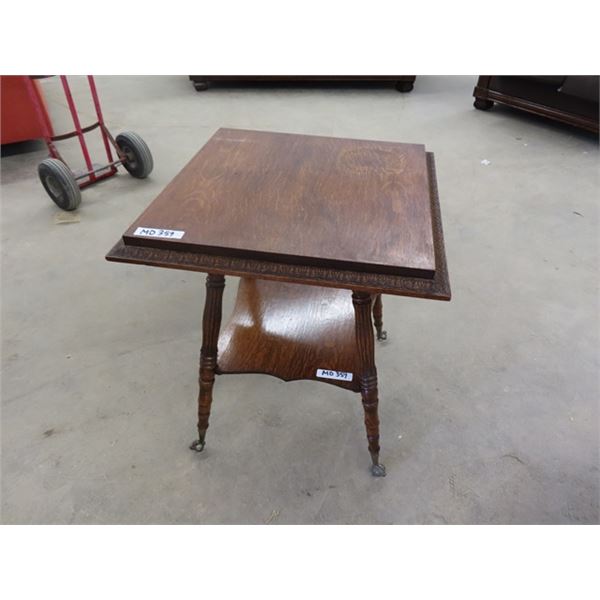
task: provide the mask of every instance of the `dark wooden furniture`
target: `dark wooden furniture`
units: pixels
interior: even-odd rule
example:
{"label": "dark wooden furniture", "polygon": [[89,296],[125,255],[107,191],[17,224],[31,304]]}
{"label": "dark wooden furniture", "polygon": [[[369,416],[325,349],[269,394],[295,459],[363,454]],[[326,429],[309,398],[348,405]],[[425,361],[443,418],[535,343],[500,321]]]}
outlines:
{"label": "dark wooden furniture", "polygon": [[490,110],[496,102],[596,133],[599,133],[599,112],[598,91],[600,79],[598,76],[557,76],[480,76],[473,92],[475,109]]}
{"label": "dark wooden furniture", "polygon": [[203,91],[209,88],[210,82],[318,82],[342,81],[351,82],[355,81],[376,82],[391,82],[395,83],[396,89],[401,92],[409,92],[413,89],[416,75],[368,76],[295,76],[237,75],[190,75],[189,77],[197,91]]}
{"label": "dark wooden furniture", "polygon": [[[378,398],[372,315],[378,339],[384,339],[381,293],[445,300],[450,297],[433,155],[418,145],[227,129],[220,129],[125,233],[106,258],[114,261],[207,272],[200,369],[198,435],[191,448],[201,451],[205,443],[215,375],[234,373],[265,373],[287,380],[309,379],[326,382],[361,393],[373,475],[386,474],[379,460]],[[234,312],[221,331],[221,301],[226,275],[241,276]]]}

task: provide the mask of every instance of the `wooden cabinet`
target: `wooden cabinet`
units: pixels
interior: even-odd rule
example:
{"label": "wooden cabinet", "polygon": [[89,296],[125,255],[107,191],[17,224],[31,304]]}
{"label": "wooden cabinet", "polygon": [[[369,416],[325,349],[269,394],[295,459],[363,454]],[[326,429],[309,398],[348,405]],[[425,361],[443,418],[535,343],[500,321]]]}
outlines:
{"label": "wooden cabinet", "polygon": [[473,92],[475,109],[490,110],[496,102],[596,133],[599,133],[599,116],[598,89],[600,77],[596,76],[557,76],[480,76]]}
{"label": "wooden cabinet", "polygon": [[306,76],[248,75],[243,76],[227,75],[190,75],[189,78],[193,83],[196,90],[201,91],[208,89],[210,82],[320,82],[342,81],[351,82],[359,81],[366,82],[394,82],[397,90],[401,92],[410,92],[413,88],[416,77],[415,75],[366,76]]}

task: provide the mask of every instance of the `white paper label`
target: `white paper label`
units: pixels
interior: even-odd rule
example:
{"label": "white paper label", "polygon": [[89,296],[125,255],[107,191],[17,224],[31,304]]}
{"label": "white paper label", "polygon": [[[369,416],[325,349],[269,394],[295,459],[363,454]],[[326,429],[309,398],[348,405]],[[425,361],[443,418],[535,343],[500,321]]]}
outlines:
{"label": "white paper label", "polygon": [[339,380],[352,381],[353,377],[353,374],[349,372],[344,372],[331,370],[317,369],[317,377]]}
{"label": "white paper label", "polygon": [[154,228],[139,227],[134,231],[134,236],[139,236],[160,238],[169,239],[180,239],[184,236],[185,232],[178,230],[170,230]]}

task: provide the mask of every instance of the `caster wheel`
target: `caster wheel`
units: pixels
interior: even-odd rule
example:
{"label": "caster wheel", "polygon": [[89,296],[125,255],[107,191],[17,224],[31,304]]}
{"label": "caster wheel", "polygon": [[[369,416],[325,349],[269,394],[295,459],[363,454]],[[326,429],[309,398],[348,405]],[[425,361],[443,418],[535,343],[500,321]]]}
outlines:
{"label": "caster wheel", "polygon": [[81,191],[75,178],[71,170],[60,160],[53,158],[49,158],[42,161],[38,168],[38,174],[42,184],[48,194],[58,207],[66,211],[73,211],[81,204]]}
{"label": "caster wheel", "polygon": [[196,91],[204,91],[208,89],[208,83],[206,82],[194,82],[194,84],[193,84]]}
{"label": "caster wheel", "polygon": [[412,91],[414,87],[414,83],[409,81],[400,81],[396,82],[396,87],[397,91],[404,93],[406,93]]}
{"label": "caster wheel", "polygon": [[480,98],[476,98],[474,102],[474,106],[476,109],[483,110],[488,110],[492,108],[494,104],[493,101],[491,101],[484,99]]}
{"label": "caster wheel", "polygon": [[134,177],[142,179],[147,177],[151,172],[153,168],[153,159],[148,147],[141,137],[135,133],[131,132],[123,132],[116,137],[116,143],[118,147],[125,156],[125,160],[123,165],[128,172]]}

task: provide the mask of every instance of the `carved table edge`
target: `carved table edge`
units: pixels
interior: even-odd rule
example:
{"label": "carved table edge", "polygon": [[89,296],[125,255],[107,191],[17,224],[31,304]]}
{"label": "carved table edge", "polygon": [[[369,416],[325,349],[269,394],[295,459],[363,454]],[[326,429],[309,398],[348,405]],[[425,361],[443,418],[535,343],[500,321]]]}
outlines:
{"label": "carved table edge", "polygon": [[432,279],[335,269],[303,265],[296,265],[246,258],[213,255],[191,252],[126,245],[121,238],[105,257],[109,261],[228,275],[346,289],[358,291],[416,297],[446,301],[452,299],[447,268],[433,153],[427,152],[427,162],[430,185],[430,194],[436,268],[436,273]]}

